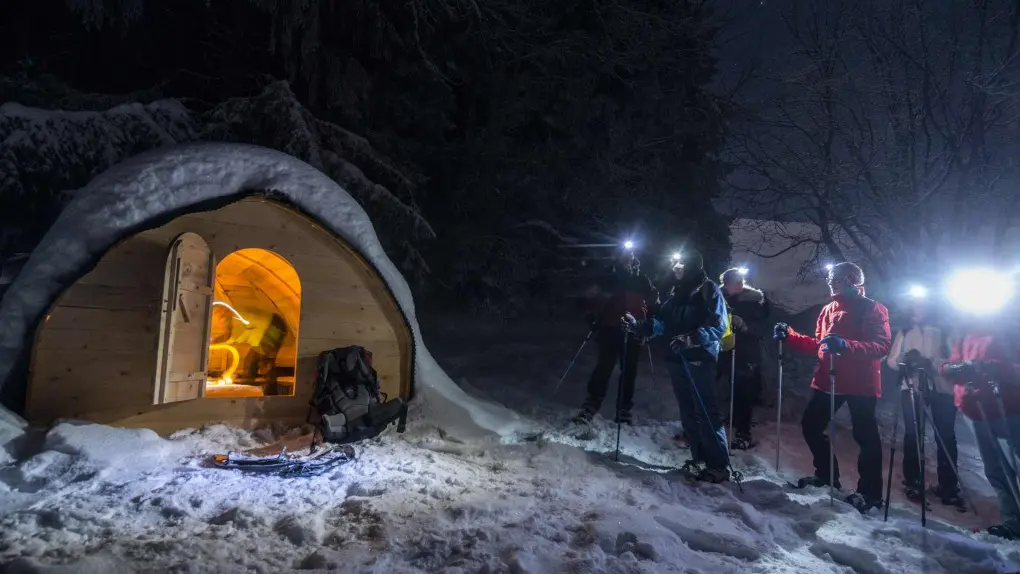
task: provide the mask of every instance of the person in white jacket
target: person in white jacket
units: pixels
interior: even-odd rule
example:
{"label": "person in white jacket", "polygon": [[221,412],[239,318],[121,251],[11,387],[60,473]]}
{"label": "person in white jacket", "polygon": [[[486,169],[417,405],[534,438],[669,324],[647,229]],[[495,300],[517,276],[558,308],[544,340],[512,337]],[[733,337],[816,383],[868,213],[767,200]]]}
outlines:
{"label": "person in white jacket", "polygon": [[[908,379],[915,390],[916,403],[912,404],[907,380],[901,380],[901,402],[905,426],[903,450],[903,473],[906,498],[920,503],[923,486],[921,479],[915,420],[919,421],[923,428],[926,420],[923,409],[926,404],[930,407],[935,430],[941,438],[945,448],[937,447],[937,486],[930,492],[947,505],[962,507],[963,503],[960,493],[958,479],[954,470],[957,462],[957,443],[955,430],[956,414],[952,384],[940,377],[935,367],[947,357],[947,343],[942,330],[930,322],[925,302],[917,301],[913,306],[910,326],[896,333],[886,364],[899,371],[909,352],[914,362],[920,361],[924,366],[926,381],[920,380],[919,374],[915,373]],[[923,388],[926,383],[931,386]]]}

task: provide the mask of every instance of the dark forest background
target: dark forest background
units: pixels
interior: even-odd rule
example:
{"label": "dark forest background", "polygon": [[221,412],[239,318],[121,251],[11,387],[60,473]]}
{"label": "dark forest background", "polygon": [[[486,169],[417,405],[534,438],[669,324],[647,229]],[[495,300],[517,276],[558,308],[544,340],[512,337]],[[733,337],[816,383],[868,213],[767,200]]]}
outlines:
{"label": "dark forest background", "polygon": [[[425,301],[515,315],[541,300],[552,306],[578,288],[578,271],[603,263],[613,249],[563,249],[571,243],[618,243],[628,237],[638,238],[647,270],[660,277],[667,268],[669,252],[682,245],[697,245],[716,272],[728,262],[728,221],[713,209],[726,169],[720,157],[733,109],[732,96],[711,87],[716,73],[715,47],[719,23],[707,1],[637,0],[623,2],[510,0],[482,4],[471,0],[352,1],[186,0],[44,0],[3,3],[0,12],[0,100],[37,108],[94,111],[99,115],[43,118],[9,105],[0,114],[0,255],[28,252],[68,196],[113,160],[173,141],[212,139],[258,143],[287,151],[320,167],[351,191],[374,217],[387,250]],[[320,159],[325,149],[335,161]]]}

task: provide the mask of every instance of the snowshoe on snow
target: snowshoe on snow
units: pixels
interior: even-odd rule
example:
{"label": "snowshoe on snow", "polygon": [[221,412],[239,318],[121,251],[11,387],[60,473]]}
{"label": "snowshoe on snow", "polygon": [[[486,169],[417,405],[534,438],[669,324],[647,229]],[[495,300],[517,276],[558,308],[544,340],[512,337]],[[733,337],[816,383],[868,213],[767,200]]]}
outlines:
{"label": "snowshoe on snow", "polygon": [[306,456],[287,456],[285,447],[277,456],[252,457],[238,456],[233,453],[214,455],[212,459],[214,466],[218,468],[266,474],[276,474],[280,476],[310,476],[322,474],[342,464],[354,460],[355,456],[354,448],[349,445],[340,445],[335,447],[325,448]]}
{"label": "snowshoe on snow", "polygon": [[938,487],[929,488],[929,493],[937,499],[944,505],[953,507],[962,512],[966,512],[965,502],[960,493],[959,489],[945,489]]}
{"label": "snowshoe on snow", "polygon": [[587,410],[581,410],[576,416],[571,419],[571,423],[578,425],[590,425],[595,414]]}
{"label": "snowshoe on snow", "polygon": [[884,505],[882,499],[872,500],[868,500],[861,494],[855,492],[846,497],[845,502],[851,505],[862,514],[866,514],[873,508],[880,508]]}
{"label": "snowshoe on snow", "polygon": [[590,440],[594,437],[595,431],[592,420],[595,414],[583,409],[576,416],[571,419],[570,424],[571,428],[568,430],[568,434],[577,440]]}
{"label": "snowshoe on snow", "polygon": [[[827,488],[829,485],[828,479],[824,477],[812,476],[799,479],[796,484],[788,481],[788,485],[793,488],[802,489],[809,487]],[[841,485],[837,479],[835,486],[836,490],[841,490]]]}
{"label": "snowshoe on snow", "polygon": [[614,422],[618,424],[622,424],[633,425],[633,416],[629,410],[619,410],[614,421]]}
{"label": "snowshoe on snow", "polygon": [[705,464],[702,460],[689,459],[683,464],[679,470],[685,477],[691,480],[696,480],[696,478],[705,468]]}
{"label": "snowshoe on snow", "polygon": [[1020,534],[1014,531],[1005,525],[995,525],[988,528],[987,532],[992,535],[1009,540],[1020,540]]}
{"label": "snowshoe on snow", "polygon": [[749,434],[737,434],[733,441],[731,443],[731,449],[736,450],[748,450],[756,446],[757,444]]}
{"label": "snowshoe on snow", "polygon": [[[922,486],[918,485],[907,485],[904,490],[905,497],[912,503],[920,505],[924,499]],[[926,510],[931,510],[931,505],[926,503]]]}
{"label": "snowshoe on snow", "polygon": [[696,475],[695,480],[702,482],[709,482],[715,484],[726,482],[730,480],[730,474],[729,470],[725,468],[719,469],[714,469],[704,468]]}

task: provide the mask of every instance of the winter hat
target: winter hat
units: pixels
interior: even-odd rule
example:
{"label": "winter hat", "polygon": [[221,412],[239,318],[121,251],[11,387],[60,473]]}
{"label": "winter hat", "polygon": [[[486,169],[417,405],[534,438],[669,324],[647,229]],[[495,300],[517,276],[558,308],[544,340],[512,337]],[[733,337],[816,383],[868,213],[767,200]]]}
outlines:
{"label": "winter hat", "polygon": [[681,254],[678,264],[682,265],[685,269],[699,270],[703,270],[704,264],[703,258],[701,254],[695,250],[692,249],[688,250],[684,250]]}
{"label": "winter hat", "polygon": [[829,281],[846,281],[852,285],[858,287],[863,286],[865,281],[863,270],[858,266],[849,262],[843,262],[833,266],[829,273]]}

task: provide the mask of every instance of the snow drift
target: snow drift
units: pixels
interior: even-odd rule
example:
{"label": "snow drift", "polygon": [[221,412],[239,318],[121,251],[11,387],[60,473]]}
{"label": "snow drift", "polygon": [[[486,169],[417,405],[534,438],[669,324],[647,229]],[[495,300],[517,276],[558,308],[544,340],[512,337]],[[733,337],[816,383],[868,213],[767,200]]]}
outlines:
{"label": "snow drift", "polygon": [[239,197],[259,190],[277,193],[349,243],[377,270],[400,307],[412,331],[415,345],[415,384],[423,399],[423,408],[452,431],[471,434],[484,429],[505,436],[522,427],[519,417],[505,409],[470,398],[445,375],[424,346],[409,286],[384,251],[368,215],[348,193],[320,171],[293,157],[273,150],[242,144],[191,144],[150,151],[111,168],[80,189],[39,244],[0,303],[0,384],[12,384],[10,375],[31,336],[34,326],[63,288],[82,276],[118,240],[158,224],[158,220],[211,200]]}

